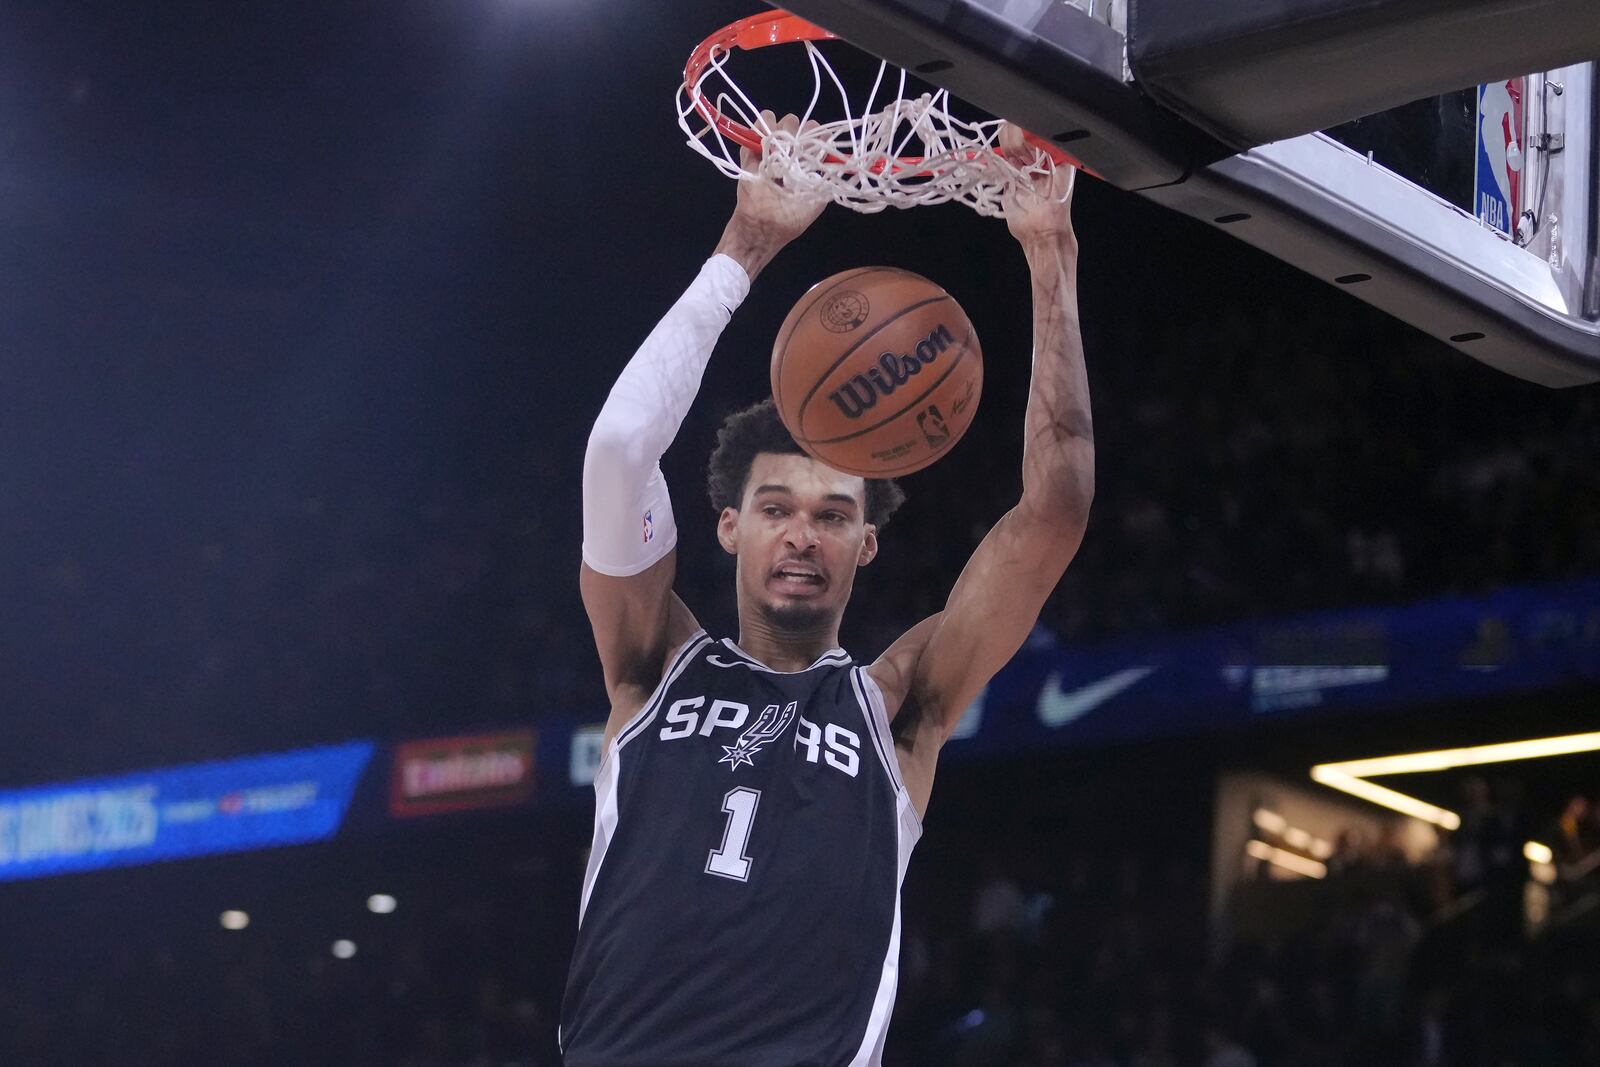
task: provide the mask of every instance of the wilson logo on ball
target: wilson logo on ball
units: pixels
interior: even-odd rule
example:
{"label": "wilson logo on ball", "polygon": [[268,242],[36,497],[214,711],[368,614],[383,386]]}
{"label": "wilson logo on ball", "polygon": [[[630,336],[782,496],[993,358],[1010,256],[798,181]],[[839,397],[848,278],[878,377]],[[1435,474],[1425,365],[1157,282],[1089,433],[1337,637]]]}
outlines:
{"label": "wilson logo on ball", "polygon": [[947,325],[941,324],[917,344],[913,353],[882,352],[877,365],[863,373],[855,375],[827,396],[847,419],[855,419],[876,405],[880,397],[888,397],[956,342]]}

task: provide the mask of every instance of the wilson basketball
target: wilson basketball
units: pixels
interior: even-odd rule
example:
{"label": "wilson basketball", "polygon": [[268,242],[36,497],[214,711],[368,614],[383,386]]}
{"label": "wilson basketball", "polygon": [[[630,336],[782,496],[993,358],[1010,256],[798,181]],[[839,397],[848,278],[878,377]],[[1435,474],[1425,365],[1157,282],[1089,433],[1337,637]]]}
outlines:
{"label": "wilson basketball", "polygon": [[838,470],[867,477],[896,477],[925,468],[950,450],[970,426],[982,389],[982,352],[968,317],[956,301],[928,278],[892,267],[865,267],[839,273],[813,286],[789,313],[778,333],[771,362],[772,391],[778,411],[794,439],[809,455]]}

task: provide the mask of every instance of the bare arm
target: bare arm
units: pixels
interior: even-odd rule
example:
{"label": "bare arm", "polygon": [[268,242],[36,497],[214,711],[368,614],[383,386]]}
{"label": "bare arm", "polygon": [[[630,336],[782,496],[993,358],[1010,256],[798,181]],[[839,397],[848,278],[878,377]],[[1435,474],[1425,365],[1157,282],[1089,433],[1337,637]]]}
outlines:
{"label": "bare arm", "polygon": [[1023,644],[1043,605],[1081,544],[1094,491],[1093,433],[1076,295],[1077,246],[1070,222],[1070,203],[1055,203],[1073,174],[1064,168],[1044,197],[1033,195],[1008,213],[1008,224],[1023,248],[1031,273],[1034,340],[1033,369],[1025,416],[1021,499],[986,535],[957,580],[944,610],[915,627],[886,652],[873,671],[890,701],[907,720],[895,723],[904,771],[920,808],[927,803],[937,751],[977,693]]}
{"label": "bare arm", "polygon": [[[590,434],[584,469],[584,561],[580,569],[580,590],[595,639],[612,708],[607,737],[641,705],[660,679],[668,653],[698,628],[693,616],[672,591],[676,564],[676,526],[659,463],[693,401],[711,350],[749,283],[779,251],[819,215],[824,203],[799,199],[764,180],[739,181],[736,208],[708,264],[683,298],[670,310],[619,376]],[[752,170],[756,158],[745,152],[745,167]]]}
{"label": "bare arm", "polygon": [[691,612],[672,591],[676,550],[636,576],[620,577],[608,576],[584,564],[580,565],[580,590],[602,664],[606,688],[612,711],[605,733],[607,743],[623,722],[642,706],[658,682],[668,653],[688,638],[699,626]]}

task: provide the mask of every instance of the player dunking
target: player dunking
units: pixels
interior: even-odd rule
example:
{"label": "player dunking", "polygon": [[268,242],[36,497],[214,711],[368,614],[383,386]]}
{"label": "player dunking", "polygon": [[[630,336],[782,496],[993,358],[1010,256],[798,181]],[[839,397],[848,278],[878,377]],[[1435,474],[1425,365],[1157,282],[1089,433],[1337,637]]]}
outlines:
{"label": "player dunking", "polygon": [[[580,582],[612,702],[596,789],[596,820],[562,1022],[562,1047],[568,1067],[830,1067],[879,1063],[895,992],[900,936],[899,889],[930,795],[940,748],[971,699],[1019,648],[1082,539],[1094,489],[1092,428],[1076,301],[1076,243],[1066,202],[1073,171],[1062,167],[1046,189],[1024,190],[1008,210],[1008,226],[1023,248],[1032,275],[1034,357],[1025,421],[1021,500],[989,531],[956,581],[943,611],[916,624],[871,665],[857,666],[836,642],[857,569],[878,554],[880,529],[902,497],[892,482],[842,474],[802,454],[767,401],[731,417],[720,431],[709,480],[722,548],[736,556],[739,641],[709,638],[674,591],[676,527],[658,461],[679,430],[719,334],[763,267],[822,210],[764,181],[740,181],[736,208],[710,261],[625,367],[592,430],[584,467],[584,544]],[[1007,127],[1001,142],[1007,152],[1021,152],[1020,132]]]}

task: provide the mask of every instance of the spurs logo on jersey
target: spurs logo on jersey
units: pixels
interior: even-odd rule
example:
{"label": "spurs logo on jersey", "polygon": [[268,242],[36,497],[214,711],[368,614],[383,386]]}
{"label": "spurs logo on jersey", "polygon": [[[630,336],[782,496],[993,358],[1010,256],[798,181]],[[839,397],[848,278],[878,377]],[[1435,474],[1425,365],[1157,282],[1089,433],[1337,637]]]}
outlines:
{"label": "spurs logo on jersey", "polygon": [[725,755],[717,762],[730,764],[730,769],[735,771],[742,765],[753,765],[752,757],[757,750],[783,734],[797,714],[798,702],[789,702],[780,710],[777,704],[768,705],[754,724],[743,732],[732,746],[722,746]]}
{"label": "spurs logo on jersey", "polygon": [[[798,720],[794,747],[806,749],[805,762],[815,764],[821,761],[852,778],[859,773],[860,735],[836,723],[815,724],[798,713],[798,701],[784,705],[772,704],[766,706],[753,724],[743,730],[733,745],[720,745],[723,753],[717,762],[728,764],[734,772],[742,766],[754,766],[754,758],[758,751],[780,737]],[[752,708],[741,702],[712,698],[702,720],[700,709],[707,706],[708,696],[699,695],[675,700],[665,714],[666,723],[657,734],[662,741],[674,741],[697,735],[709,739],[717,730],[736,730],[745,726]]]}

